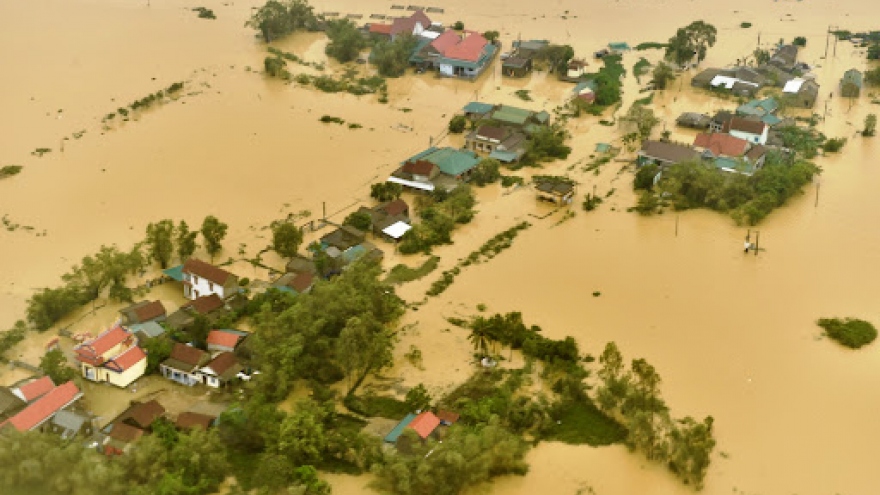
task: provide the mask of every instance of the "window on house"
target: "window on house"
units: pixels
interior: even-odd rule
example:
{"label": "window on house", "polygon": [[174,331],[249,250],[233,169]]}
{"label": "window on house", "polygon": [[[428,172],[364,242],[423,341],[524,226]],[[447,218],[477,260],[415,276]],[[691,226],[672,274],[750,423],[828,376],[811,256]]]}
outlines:
{"label": "window on house", "polygon": [[214,290],[214,284],[210,282],[209,283],[209,290],[212,291]]}
{"label": "window on house", "polygon": [[197,276],[193,275],[193,283],[198,284],[199,282],[199,280]]}

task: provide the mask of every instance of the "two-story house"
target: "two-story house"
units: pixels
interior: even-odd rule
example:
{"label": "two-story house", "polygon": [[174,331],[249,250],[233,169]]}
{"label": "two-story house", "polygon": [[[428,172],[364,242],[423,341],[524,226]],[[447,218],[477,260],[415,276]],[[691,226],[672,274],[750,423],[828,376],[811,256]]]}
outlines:
{"label": "two-story house", "polygon": [[147,358],[145,353],[138,345],[138,340],[136,336],[127,332],[120,325],[116,325],[91,340],[83,343],[74,348],[76,358],[80,365],[81,372],[86,379],[98,382],[106,381],[119,387],[126,387],[145,373],[147,364]]}
{"label": "two-story house", "polygon": [[222,299],[227,299],[238,291],[238,277],[223,269],[194,258],[189,258],[182,267],[182,273],[184,288],[184,296],[194,301],[200,297],[215,294]]}

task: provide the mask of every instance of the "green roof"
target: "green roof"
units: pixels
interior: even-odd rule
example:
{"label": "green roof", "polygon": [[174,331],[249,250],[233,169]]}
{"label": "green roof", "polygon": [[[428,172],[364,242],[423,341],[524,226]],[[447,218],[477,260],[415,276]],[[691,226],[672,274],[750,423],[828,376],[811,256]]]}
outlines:
{"label": "green roof", "polygon": [[165,333],[165,329],[159,324],[154,321],[150,321],[150,322],[134,324],[128,326],[128,330],[133,333],[141,332],[151,338],[157,337]]}
{"label": "green roof", "polygon": [[547,111],[542,111],[537,113],[534,117],[535,117],[536,121],[542,124],[546,124],[549,120],[550,119],[550,115]]}
{"label": "green roof", "polygon": [[770,126],[774,126],[782,122],[782,119],[774,115],[766,115],[761,118],[761,119],[764,123]]}
{"label": "green roof", "polygon": [[605,152],[609,152],[611,149],[611,145],[607,143],[597,143],[595,149],[596,152],[605,153]]}
{"label": "green roof", "polygon": [[395,443],[402,434],[405,428],[416,418],[415,414],[410,413],[399,423],[393,428],[389,434],[385,436],[384,441],[388,443]]}
{"label": "green roof", "polygon": [[750,164],[726,157],[718,157],[713,162],[715,167],[719,169],[735,170],[749,174],[754,173],[754,167]]}
{"label": "green roof", "polygon": [[511,124],[518,125],[523,125],[532,114],[531,111],[515,107],[503,105],[492,114],[492,119]]}
{"label": "green roof", "polygon": [[494,107],[493,105],[485,103],[479,102],[471,102],[463,107],[463,113],[485,114],[491,111]]}
{"label": "green roof", "polygon": [[170,277],[174,280],[179,282],[183,282],[183,264],[163,270],[163,273]]}
{"label": "green roof", "polygon": [[630,50],[630,46],[625,42],[612,42],[608,44],[608,47],[614,50],[620,51],[625,50]]}
{"label": "green roof", "polygon": [[[421,63],[425,61],[425,60],[420,54],[423,49],[434,40],[426,38],[420,38],[409,59],[409,63]],[[372,58],[372,50],[370,55]]]}
{"label": "green roof", "polygon": [[842,83],[850,83],[854,84],[859,87],[863,86],[862,85],[862,73],[855,69],[850,69],[844,73]]}
{"label": "green roof", "polygon": [[439,168],[442,173],[452,176],[457,176],[468,171],[477,165],[480,161],[476,154],[470,151],[456,149],[448,147],[442,148],[431,147],[423,151],[403,162],[404,163],[424,160],[434,164]]}
{"label": "green roof", "polygon": [[762,100],[754,99],[738,107],[736,113],[740,115],[751,115],[760,117],[775,112],[778,108],[778,104],[774,98],[769,97]]}
{"label": "green roof", "polygon": [[498,150],[496,149],[490,153],[489,158],[495,159],[505,163],[511,163],[517,160],[519,157],[518,153],[510,151]]}
{"label": "green roof", "polygon": [[577,84],[574,89],[573,92],[578,94],[582,91],[587,88],[595,92],[597,89],[597,84],[594,79],[589,79],[591,80],[582,81]]}

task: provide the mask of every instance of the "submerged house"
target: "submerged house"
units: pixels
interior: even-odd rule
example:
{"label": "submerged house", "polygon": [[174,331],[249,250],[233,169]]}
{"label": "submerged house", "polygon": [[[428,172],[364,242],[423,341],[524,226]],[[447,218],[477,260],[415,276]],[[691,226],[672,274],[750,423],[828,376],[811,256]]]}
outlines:
{"label": "submerged house", "polygon": [[160,369],[161,373],[164,377],[183,385],[190,386],[203,382],[200,370],[210,359],[210,355],[206,352],[194,347],[179,343],[175,343],[171,353],[170,357],[160,364]]}
{"label": "submerged house", "polygon": [[108,382],[119,387],[126,387],[146,373],[147,359],[146,353],[138,345],[138,338],[117,325],[103,332],[93,339],[76,346],[74,350],[76,359],[79,363],[82,375],[88,380],[98,382]]}
{"label": "submerged house", "polygon": [[662,167],[668,166],[683,162],[700,160],[701,156],[699,152],[691,147],[682,144],[660,141],[652,141],[648,140],[643,143],[642,147],[638,153],[637,164],[641,166],[652,163]]}
{"label": "submerged house", "polygon": [[793,105],[805,108],[812,108],[818,98],[819,86],[815,81],[801,78],[795,78],[786,83],[783,89],[783,96]]}
{"label": "submerged house", "polygon": [[140,301],[119,311],[122,318],[122,325],[126,326],[134,324],[139,324],[149,322],[159,322],[164,321],[167,315],[166,310],[161,301]]}
{"label": "submerged house", "polygon": [[535,187],[538,199],[559,205],[569,204],[572,200],[575,192],[575,182],[568,180],[564,180],[560,178],[555,180],[547,179],[535,180]]}
{"label": "submerged house", "polygon": [[473,31],[466,31],[459,33],[453,30],[447,30],[429,43],[422,43],[410,59],[412,63],[425,68],[430,67],[436,69],[441,76],[450,77],[476,78],[488,67],[497,52],[497,47],[480,34]]}
{"label": "submerged house", "polygon": [[232,380],[236,378],[237,374],[243,370],[243,367],[232,352],[222,352],[217,355],[200,370],[206,385],[215,388],[228,384]]}
{"label": "submerged house", "polygon": [[549,42],[545,40],[531,40],[527,41],[516,41],[512,42],[513,50],[506,58],[502,56],[503,60],[502,65],[502,75],[509,77],[523,77],[527,75],[532,71],[534,58],[544,49],[549,46]]}
{"label": "submerged house", "polygon": [[769,128],[765,123],[758,119],[733,117],[723,126],[722,131],[736,137],[747,141],[750,143],[763,145],[767,143]]}
{"label": "submerged house", "polygon": [[768,64],[775,66],[782,70],[790,73],[794,70],[797,63],[798,47],[790,44],[781,46],[768,61]]}
{"label": "submerged house", "polygon": [[676,120],[676,125],[696,129],[707,129],[709,126],[712,120],[708,115],[690,112],[687,112],[680,115]]}
{"label": "submerged house", "polygon": [[855,98],[859,97],[863,82],[862,73],[856,69],[850,69],[845,72],[840,84],[841,95],[845,97]]}
{"label": "submerged house", "polygon": [[[448,189],[453,189],[459,181],[463,181],[467,179],[472,169],[480,162],[480,158],[473,151],[456,149],[449,147],[440,148],[430,147],[403,162],[400,168],[392,174],[388,181],[398,183],[405,186],[419,190],[433,191],[437,187]],[[436,165],[436,171],[431,167],[427,164]],[[417,162],[426,162],[418,166]]]}
{"label": "submerged house", "polygon": [[528,136],[550,124],[550,114],[545,111],[536,111],[505,105],[492,105],[476,102],[471,102],[463,108],[464,114],[473,120],[475,129],[465,137],[465,148],[476,153],[481,153],[505,163],[511,163],[519,160],[526,151]]}
{"label": "submerged house", "polygon": [[524,155],[527,136],[522,131],[509,127],[499,127],[488,125],[483,125],[470,132],[465,139],[465,148],[479,153],[483,153],[507,163],[519,160]]}

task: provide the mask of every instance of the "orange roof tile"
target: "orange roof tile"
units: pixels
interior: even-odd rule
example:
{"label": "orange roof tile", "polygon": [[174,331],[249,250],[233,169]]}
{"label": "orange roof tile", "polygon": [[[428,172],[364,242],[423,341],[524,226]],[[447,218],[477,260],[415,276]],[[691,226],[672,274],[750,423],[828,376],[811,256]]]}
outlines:
{"label": "orange roof tile", "polygon": [[64,384],[53,389],[8,420],[15,428],[22,432],[31,430],[42,424],[57,412],[76,400],[81,395],[77,386],[71,381]]}
{"label": "orange roof tile", "polygon": [[423,439],[427,438],[440,424],[440,419],[429,410],[418,415],[407,427],[408,428],[412,429]]}
{"label": "orange roof tile", "polygon": [[19,387],[18,389],[25,401],[29,403],[51,391],[56,386],[49,376],[45,376]]}
{"label": "orange roof tile", "polygon": [[728,134],[720,133],[702,133],[696,136],[694,143],[695,146],[707,149],[717,156],[739,157],[747,152],[749,145],[748,141]]}
{"label": "orange roof tile", "polygon": [[207,337],[207,344],[230,348],[234,349],[241,338],[239,335],[221,330],[212,330]]}
{"label": "orange roof tile", "polygon": [[131,346],[129,349],[122,353],[112,360],[118,367],[120,371],[125,371],[137,364],[146,359],[146,353],[139,346]]}

